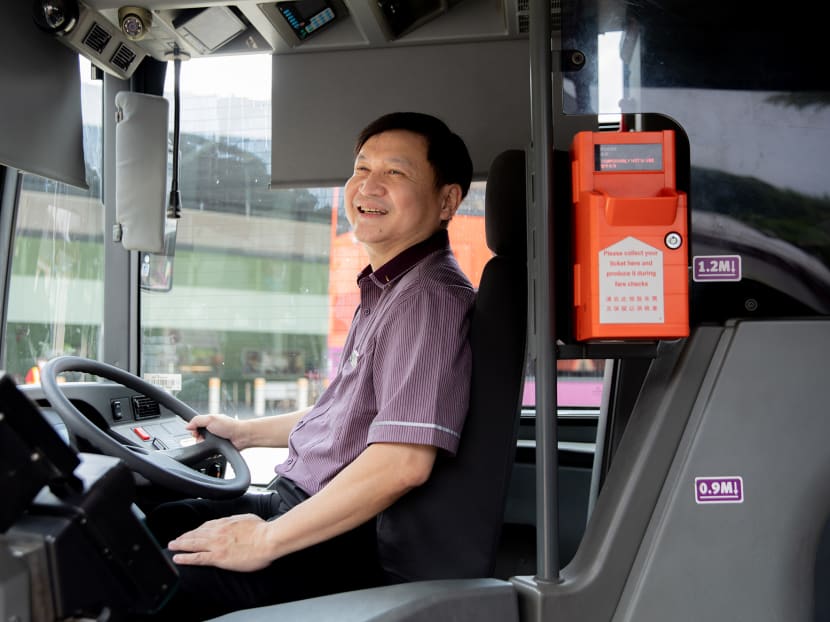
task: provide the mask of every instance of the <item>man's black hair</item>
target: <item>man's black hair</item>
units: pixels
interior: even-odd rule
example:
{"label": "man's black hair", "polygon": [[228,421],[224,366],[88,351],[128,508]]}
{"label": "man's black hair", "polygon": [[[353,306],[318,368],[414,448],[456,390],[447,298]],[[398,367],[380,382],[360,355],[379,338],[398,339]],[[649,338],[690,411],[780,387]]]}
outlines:
{"label": "man's black hair", "polygon": [[457,134],[453,133],[443,121],[431,115],[414,112],[394,112],[380,117],[364,128],[359,135],[355,148],[355,156],[371,137],[387,131],[404,130],[423,136],[427,142],[427,159],[435,173],[437,188],[449,184],[458,184],[462,191],[462,198],[466,196],[472,179],[472,162],[465,143]]}

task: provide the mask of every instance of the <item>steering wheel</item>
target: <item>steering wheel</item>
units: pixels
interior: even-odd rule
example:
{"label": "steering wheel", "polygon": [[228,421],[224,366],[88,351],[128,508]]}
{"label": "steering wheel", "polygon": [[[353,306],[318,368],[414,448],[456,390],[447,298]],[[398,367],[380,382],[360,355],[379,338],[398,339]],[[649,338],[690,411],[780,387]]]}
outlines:
{"label": "steering wheel", "polygon": [[[185,447],[170,449],[149,449],[121,442],[101,429],[77,409],[61,390],[57,380],[59,373],[69,371],[85,372],[116,382],[155,400],[188,422],[199,413],[164,390],[114,366],[76,356],[61,356],[47,362],[41,372],[41,387],[47,399],[70,430],[90,443],[104,454],[121,459],[128,467],[154,483],[193,497],[224,499],[238,496],[247,490],[250,483],[250,471],[240,453],[230,441],[202,430],[204,441]],[[224,455],[233,470],[234,476],[231,480],[206,475],[188,465],[218,454]]]}

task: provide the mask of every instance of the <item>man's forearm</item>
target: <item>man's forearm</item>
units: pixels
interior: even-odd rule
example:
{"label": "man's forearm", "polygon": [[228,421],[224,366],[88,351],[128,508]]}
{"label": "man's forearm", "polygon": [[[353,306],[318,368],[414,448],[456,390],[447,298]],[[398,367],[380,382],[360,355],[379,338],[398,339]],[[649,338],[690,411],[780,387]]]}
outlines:
{"label": "man's forearm", "polygon": [[426,481],[431,471],[437,449],[431,446],[384,443],[369,445],[359,457],[345,468],[321,491],[270,523],[269,545],[274,559],[318,543],[354,528],[380,513],[408,491]]}

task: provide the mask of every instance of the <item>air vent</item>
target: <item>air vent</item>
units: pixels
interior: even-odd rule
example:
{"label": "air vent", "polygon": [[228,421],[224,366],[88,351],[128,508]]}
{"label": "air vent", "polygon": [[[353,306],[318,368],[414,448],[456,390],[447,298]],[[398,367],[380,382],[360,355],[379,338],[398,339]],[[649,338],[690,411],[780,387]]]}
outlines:
{"label": "air vent", "polygon": [[136,54],[128,47],[122,43],[118,47],[110,60],[112,64],[125,72],[127,72],[130,66],[136,58]]}
{"label": "air vent", "polygon": [[128,79],[147,54],[141,47],[132,44],[118,28],[102,15],[86,6],[83,2],[79,2],[80,12],[77,26],[64,36],[57,38],[64,44],[90,61],[98,68],[121,79]]}
{"label": "air vent", "polygon": [[83,39],[83,44],[97,52],[100,55],[112,37],[107,30],[94,21],[92,26]]}
{"label": "air vent", "polygon": [[131,400],[132,401],[133,413],[136,420],[152,418],[160,416],[160,406],[154,399],[144,396],[133,396]]}

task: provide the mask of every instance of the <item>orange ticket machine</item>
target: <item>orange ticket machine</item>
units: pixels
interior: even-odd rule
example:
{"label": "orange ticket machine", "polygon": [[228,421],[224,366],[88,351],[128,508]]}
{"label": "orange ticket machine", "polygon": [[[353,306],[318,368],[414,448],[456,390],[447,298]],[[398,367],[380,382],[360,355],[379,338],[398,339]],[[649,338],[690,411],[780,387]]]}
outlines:
{"label": "orange ticket machine", "polygon": [[689,335],[687,195],[676,189],[674,130],[639,132],[580,132],[575,136],[571,152],[574,218],[574,286],[575,338],[580,341],[675,338]]}

